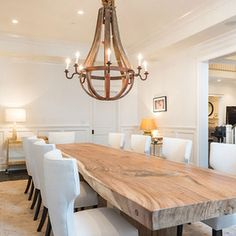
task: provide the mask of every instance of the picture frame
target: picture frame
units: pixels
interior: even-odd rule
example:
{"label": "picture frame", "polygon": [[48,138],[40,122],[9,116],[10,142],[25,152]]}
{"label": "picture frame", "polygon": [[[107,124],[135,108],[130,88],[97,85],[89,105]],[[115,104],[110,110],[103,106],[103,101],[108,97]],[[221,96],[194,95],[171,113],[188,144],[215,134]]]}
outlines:
{"label": "picture frame", "polygon": [[166,96],[163,96],[159,97],[154,97],[153,100],[153,112],[163,112],[167,111],[167,98]]}

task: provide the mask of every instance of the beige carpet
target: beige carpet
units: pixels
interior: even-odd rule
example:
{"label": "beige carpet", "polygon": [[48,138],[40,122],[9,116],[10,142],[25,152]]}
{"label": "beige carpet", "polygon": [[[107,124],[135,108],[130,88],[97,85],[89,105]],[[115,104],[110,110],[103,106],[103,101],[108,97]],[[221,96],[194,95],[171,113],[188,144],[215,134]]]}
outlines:
{"label": "beige carpet", "polygon": [[[42,233],[37,233],[36,230],[39,221],[33,221],[33,211],[29,209],[30,203],[27,199],[28,195],[23,194],[24,189],[26,184],[26,180],[18,180],[20,181],[15,181],[1,182],[0,185],[0,236],[25,236],[44,235],[44,228]],[[211,228],[201,223],[196,223],[184,226],[184,236],[211,236]],[[231,228],[224,230],[224,235],[231,236],[236,236],[236,226]]]}

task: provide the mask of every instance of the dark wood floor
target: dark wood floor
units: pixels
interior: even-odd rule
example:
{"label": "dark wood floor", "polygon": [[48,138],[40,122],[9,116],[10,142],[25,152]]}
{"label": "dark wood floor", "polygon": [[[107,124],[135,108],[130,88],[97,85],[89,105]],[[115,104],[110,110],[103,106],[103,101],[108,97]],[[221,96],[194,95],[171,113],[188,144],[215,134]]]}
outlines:
{"label": "dark wood floor", "polygon": [[0,182],[14,180],[18,180],[27,179],[27,172],[24,168],[22,171],[22,169],[20,170],[10,170],[8,174],[7,175],[5,171],[0,171]]}

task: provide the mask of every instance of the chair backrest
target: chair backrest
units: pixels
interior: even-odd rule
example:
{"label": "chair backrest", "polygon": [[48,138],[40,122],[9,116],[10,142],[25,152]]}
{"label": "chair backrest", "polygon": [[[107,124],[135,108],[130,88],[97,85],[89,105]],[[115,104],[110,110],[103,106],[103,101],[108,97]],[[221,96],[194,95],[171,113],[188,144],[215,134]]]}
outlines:
{"label": "chair backrest", "polygon": [[34,183],[35,188],[40,190],[40,186],[39,177],[37,173],[37,166],[35,162],[35,154],[33,144],[37,142],[45,143],[46,142],[42,139],[37,139],[37,138],[35,139],[31,138],[27,140],[27,143],[26,141],[29,156],[31,168],[33,181]]}
{"label": "chair backrest", "polygon": [[173,161],[189,163],[191,155],[192,147],[192,141],[187,139],[183,139],[175,138],[164,137],[163,139],[162,150],[162,156],[168,159]]}
{"label": "chair backrest", "polygon": [[80,194],[80,187],[78,171],[77,166],[75,159],[58,159],[58,153],[54,150],[45,154],[44,165],[44,171],[46,192],[46,196],[48,204],[48,209],[54,235],[59,236],[72,236],[76,235],[75,233],[74,218],[74,201],[76,197]]}
{"label": "chair backrest", "polygon": [[48,142],[51,144],[62,144],[75,143],[75,132],[49,132],[48,135]]}
{"label": "chair backrest", "polygon": [[32,172],[31,168],[32,169],[29,156],[28,143],[28,139],[35,139],[38,137],[34,136],[30,136],[26,137],[22,137],[22,139],[23,151],[25,156],[26,166],[28,174],[28,175],[32,176]]}
{"label": "chair backrest", "polygon": [[134,134],[132,135],[131,136],[131,149],[135,152],[141,153],[150,154],[151,142],[151,136],[143,135]]}
{"label": "chair backrest", "polygon": [[215,143],[211,143],[210,148],[210,163],[211,167],[218,171],[224,172],[228,174],[231,174],[236,175],[236,146],[235,144]]}
{"label": "chair backrest", "polygon": [[123,133],[109,133],[108,137],[108,141],[109,145],[110,146],[114,148],[121,149],[123,149],[125,145],[125,134]]}
{"label": "chair backrest", "polygon": [[[32,149],[34,152],[34,160],[37,167],[36,169],[36,173],[39,178],[39,182],[41,195],[43,204],[46,208],[48,204],[47,203],[45,191],[44,172],[44,156],[46,153],[55,149],[55,144],[47,144],[41,141],[34,143]],[[58,155],[61,159],[62,157],[63,156]],[[60,153],[59,149],[58,152]]]}

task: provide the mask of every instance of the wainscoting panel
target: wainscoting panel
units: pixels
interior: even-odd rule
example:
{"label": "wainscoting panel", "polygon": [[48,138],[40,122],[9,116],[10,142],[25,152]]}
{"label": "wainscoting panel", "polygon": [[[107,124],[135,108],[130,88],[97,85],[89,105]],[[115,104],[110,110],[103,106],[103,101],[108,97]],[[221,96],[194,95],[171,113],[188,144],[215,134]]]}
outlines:
{"label": "wainscoting panel", "polygon": [[[37,135],[38,136],[48,136],[49,131],[50,132],[73,131],[76,133],[76,142],[80,143],[81,142],[91,142],[91,136],[90,132],[91,130],[89,125],[73,125],[75,126],[67,125],[59,125],[55,126],[51,125],[32,125],[30,126],[18,127],[17,130],[17,134],[19,139],[22,137]],[[6,166],[6,141],[9,136],[10,138],[12,134],[11,130],[11,127],[4,126],[0,126],[0,170],[4,170]],[[15,160],[20,158],[20,159],[24,158],[23,153],[22,147],[18,147],[16,148],[12,148],[12,150],[10,150],[10,159]]]}
{"label": "wainscoting panel", "polygon": [[[48,132],[65,131],[72,131],[76,132],[76,142],[80,143],[87,142],[92,142],[93,140],[91,132],[91,125],[59,125],[55,126],[51,125],[40,125],[36,126],[31,126],[19,127],[17,130],[18,137],[30,136],[34,135],[41,136],[48,136]],[[173,137],[180,138],[189,139],[193,141],[193,146],[192,153],[191,162],[198,165],[198,161],[196,157],[196,128],[192,127],[159,127],[160,135],[167,137]],[[0,170],[3,170],[5,168],[6,154],[6,142],[7,138],[11,136],[11,128],[4,126],[0,126]],[[137,125],[120,125],[119,132],[125,133],[126,137],[126,142],[125,149],[130,149],[130,139],[132,134],[142,133]],[[17,151],[12,150],[11,154],[13,159],[18,157],[20,152],[22,156],[22,151],[16,150]],[[103,144],[106,145],[106,143]]]}

